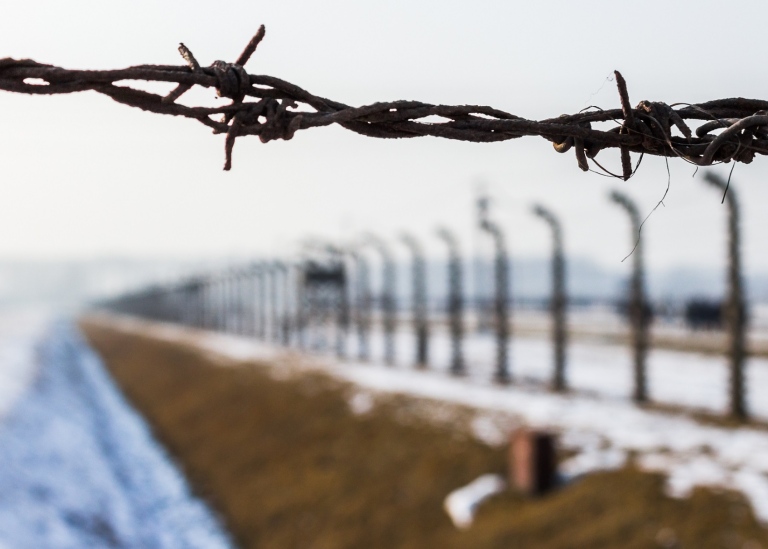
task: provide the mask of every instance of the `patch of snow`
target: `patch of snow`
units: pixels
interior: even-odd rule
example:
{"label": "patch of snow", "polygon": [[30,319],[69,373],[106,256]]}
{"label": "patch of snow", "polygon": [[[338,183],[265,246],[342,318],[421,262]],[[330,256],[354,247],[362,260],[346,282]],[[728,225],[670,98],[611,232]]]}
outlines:
{"label": "patch of snow", "polygon": [[694,455],[687,459],[674,455],[652,453],[639,457],[638,461],[640,466],[645,470],[664,472],[668,474],[667,491],[672,497],[687,497],[696,486],[723,486],[731,483],[731,473],[712,457],[705,455]]}
{"label": "patch of snow", "polygon": [[21,312],[0,314],[0,420],[9,413],[33,382],[37,371],[34,355],[34,343],[39,338],[48,322],[51,315],[44,311],[34,310],[29,310]]}
{"label": "patch of snow", "polygon": [[146,423],[127,403],[104,370],[102,364],[70,324],[57,324],[38,345],[34,358],[40,370],[35,384],[17,403],[0,429],[0,547],[78,549],[85,547],[111,547],[167,549],[177,548],[225,549],[233,546],[207,507],[192,495],[184,478],[152,436]]}
{"label": "patch of snow", "polygon": [[499,475],[493,474],[484,474],[465,486],[451,492],[444,500],[444,507],[449,516],[456,527],[462,529],[468,528],[472,523],[478,507],[481,503],[494,494],[504,491],[507,486],[505,479]]}
{"label": "patch of snow", "polygon": [[357,415],[362,415],[366,414],[372,410],[374,406],[374,401],[370,393],[364,392],[357,392],[348,400],[348,404],[352,412]]}
{"label": "patch of snow", "polygon": [[473,435],[476,439],[490,446],[500,446],[508,442],[510,433],[502,429],[490,416],[482,414],[478,414],[472,420],[470,424],[470,428]]}
{"label": "patch of snow", "polygon": [[752,469],[744,469],[733,472],[732,481],[729,486],[743,493],[750,502],[756,514],[762,521],[766,522],[768,514],[768,482],[765,471],[759,471]]}
{"label": "patch of snow", "polygon": [[564,481],[568,482],[576,478],[591,472],[618,469],[625,465],[627,457],[627,452],[623,450],[614,448],[603,449],[595,448],[588,448],[583,450],[573,457],[566,460],[560,465],[560,471]]}

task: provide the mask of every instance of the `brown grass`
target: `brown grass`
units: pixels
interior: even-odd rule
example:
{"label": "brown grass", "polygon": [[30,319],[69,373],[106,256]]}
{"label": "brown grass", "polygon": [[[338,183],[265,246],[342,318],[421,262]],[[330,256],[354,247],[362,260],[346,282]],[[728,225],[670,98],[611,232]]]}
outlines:
{"label": "brown grass", "polygon": [[193,347],[130,334],[93,321],[83,323],[84,331],[134,405],[145,414],[156,434],[180,464],[198,493],[213,505],[243,548],[546,548],[682,547],[755,549],[768,546],[767,532],[757,524],[746,502],[736,494],[697,490],[689,500],[670,499],[663,494],[663,477],[641,473],[631,468],[593,475],[542,499],[526,499],[510,493],[495,498],[482,507],[475,525],[465,532],[455,530],[442,508],[442,499],[452,490],[487,472],[503,472],[504,452],[483,445],[460,432],[436,426],[413,415],[403,422],[403,404],[417,399],[401,396],[377,405],[372,414],[354,415],[347,404],[351,387],[315,372],[278,381],[268,366],[242,363],[223,367]]}

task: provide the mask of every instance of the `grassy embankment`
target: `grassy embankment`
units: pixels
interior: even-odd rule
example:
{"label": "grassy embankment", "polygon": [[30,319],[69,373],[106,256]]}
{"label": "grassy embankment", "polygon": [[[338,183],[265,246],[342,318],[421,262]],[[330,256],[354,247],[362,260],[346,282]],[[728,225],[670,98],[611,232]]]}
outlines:
{"label": "grassy embankment", "polygon": [[768,532],[756,523],[747,504],[736,494],[697,490],[689,500],[672,500],[663,494],[663,477],[638,472],[632,468],[592,475],[542,499],[526,499],[510,493],[495,497],[482,507],[474,525],[465,532],[455,530],[441,506],[446,494],[481,474],[504,471],[504,452],[471,439],[461,420],[468,411],[455,409],[456,428],[449,430],[407,410],[420,408],[418,400],[405,396],[377,399],[375,408],[367,414],[352,414],[348,402],[354,388],[319,373],[276,376],[276,365],[216,361],[192,346],[131,334],[91,320],[83,323],[85,333],[133,404],[144,413],[156,434],[183,468],[196,491],[216,509],[242,548],[495,548],[630,548],[667,547],[756,549],[768,546]]}

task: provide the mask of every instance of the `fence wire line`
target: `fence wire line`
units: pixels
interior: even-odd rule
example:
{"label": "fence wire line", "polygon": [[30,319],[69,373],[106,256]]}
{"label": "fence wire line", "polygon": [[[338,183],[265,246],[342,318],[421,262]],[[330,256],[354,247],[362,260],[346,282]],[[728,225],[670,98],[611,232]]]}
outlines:
{"label": "fence wire line", "polygon": [[[591,106],[577,113],[539,121],[529,120],[489,106],[464,105],[452,106],[400,100],[355,107],[314,95],[298,86],[275,77],[247,74],[244,66],[266,34],[263,24],[234,63],[216,61],[208,67],[202,67],[188,48],[182,44],[178,48],[187,66],[141,65],[115,70],[71,70],[26,59],[0,58],[0,89],[17,93],[52,95],[92,90],[130,106],[157,113],[192,118],[213,129],[215,134],[226,134],[224,170],[230,170],[232,163],[232,150],[237,137],[256,134],[264,143],[277,139],[290,140],[297,131],[336,124],[362,135],[379,138],[406,138],[429,136],[475,142],[497,142],[528,136],[539,136],[552,142],[556,151],[562,153],[573,149],[579,168],[587,172],[590,158],[599,169],[612,176],[629,179],[634,173],[629,152],[669,157],[679,157],[700,167],[730,161],[750,163],[756,154],[768,155],[768,101],[742,98],[720,99],[698,104],[641,101],[635,108],[631,107],[626,82],[619,72],[614,72],[622,108],[606,110]],[[218,107],[189,107],[176,101],[193,86],[214,87],[218,96],[232,99],[231,104]],[[618,147],[623,171],[619,176],[603,168],[595,159],[600,150]],[[178,85],[166,96],[129,87],[125,81],[166,82]],[[616,125],[607,130],[593,128],[592,124],[612,122]],[[693,132],[685,121],[703,121]]]}

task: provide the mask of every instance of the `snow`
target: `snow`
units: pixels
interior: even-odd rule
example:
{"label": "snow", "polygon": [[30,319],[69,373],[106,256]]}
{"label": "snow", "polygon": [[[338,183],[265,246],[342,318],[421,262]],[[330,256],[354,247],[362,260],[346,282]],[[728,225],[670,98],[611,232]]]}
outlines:
{"label": "snow", "polygon": [[469,527],[472,523],[477,509],[482,502],[494,494],[504,491],[507,486],[505,479],[499,475],[491,474],[484,474],[465,486],[451,492],[444,500],[444,507],[455,526],[462,529]]}
{"label": "snow", "polygon": [[0,356],[7,357],[7,348],[16,349],[10,356],[35,363],[38,370],[36,382],[14,405],[0,426],[0,538],[0,547],[74,549],[86,547],[224,549],[233,546],[206,506],[191,495],[186,481],[151,435],[148,426],[126,402],[105,372],[101,363],[69,323],[57,323],[39,342],[35,350],[31,348],[32,335],[28,333],[13,341],[6,331],[0,339]]}
{"label": "snow", "polygon": [[[412,368],[413,335],[405,332],[398,333],[398,364],[394,367],[382,364],[383,343],[380,335],[372,340],[375,360],[365,363],[335,358],[327,354],[301,354],[235,336],[165,325],[163,335],[173,340],[184,341],[226,359],[270,360],[323,371],[355,384],[362,393],[401,393],[467,406],[477,413],[470,427],[478,438],[492,444],[503,444],[511,429],[523,425],[551,430],[559,434],[561,445],[576,454],[562,465],[562,474],[568,479],[594,471],[622,467],[631,452],[642,469],[666,473],[668,494],[684,498],[696,485],[738,490],[749,499],[758,518],[768,524],[768,431],[750,427],[730,428],[703,424],[683,414],[639,408],[630,401],[630,358],[626,349],[618,346],[576,341],[569,348],[569,379],[576,390],[567,394],[550,393],[545,386],[550,373],[550,352],[546,339],[517,338],[513,341],[512,370],[517,382],[505,387],[491,383],[493,343],[489,338],[472,334],[465,345],[469,374],[461,379],[448,375],[449,345],[443,333],[433,333],[430,371]],[[717,411],[723,411],[726,392],[724,359],[690,353],[654,350],[650,357],[651,396],[656,400]],[[768,392],[768,365],[765,360],[751,360],[749,378],[751,395]],[[136,319],[111,319],[124,329],[157,333],[156,324],[146,324]],[[752,408],[760,417],[768,417],[768,402],[752,399]],[[499,421],[500,413],[507,421]]]}
{"label": "snow", "polygon": [[8,413],[31,385],[35,377],[37,369],[33,358],[34,348],[34,343],[41,335],[49,319],[49,315],[43,310],[25,310],[17,313],[7,313],[0,315],[0,421]]}
{"label": "snow", "polygon": [[596,448],[587,448],[576,446],[569,446],[572,448],[578,448],[582,451],[575,456],[567,460],[560,465],[560,472],[563,479],[566,483],[594,471],[600,470],[602,471],[616,469],[623,467],[626,462],[627,456],[627,452],[621,449],[613,448],[604,449]]}
{"label": "snow", "polygon": [[506,432],[507,431],[489,416],[480,415],[473,418],[470,425],[470,428],[474,437],[490,446],[499,446],[504,444],[509,438],[510,433]]}
{"label": "snow", "polygon": [[[650,396],[655,402],[693,408],[716,413],[725,413],[727,409],[727,360],[721,356],[656,349],[651,349],[648,358],[648,379]],[[570,388],[580,392],[618,398],[629,398],[632,393],[632,354],[626,346],[581,340],[571,341],[567,350],[567,377]],[[552,376],[553,353],[550,340],[546,337],[524,336],[513,338],[509,348],[509,369],[516,383],[543,385],[549,384]],[[495,343],[491,335],[472,333],[465,338],[464,352],[470,378],[481,382],[492,378],[495,358]],[[768,400],[755,397],[768,391],[768,358],[751,358],[746,361],[747,397],[751,413],[756,417],[768,419]],[[430,342],[430,364],[433,369],[447,371],[450,363],[450,346],[447,333],[443,330],[434,330]],[[396,334],[397,366],[406,367],[412,365],[415,345],[415,336],[405,330]],[[373,356],[375,360],[383,356],[383,338],[378,333],[372,342]],[[350,356],[355,356],[356,349],[354,342],[350,337]]]}
{"label": "snow", "polygon": [[349,398],[348,404],[352,412],[357,415],[362,415],[366,414],[372,410],[374,406],[374,401],[369,392],[357,392]]}

